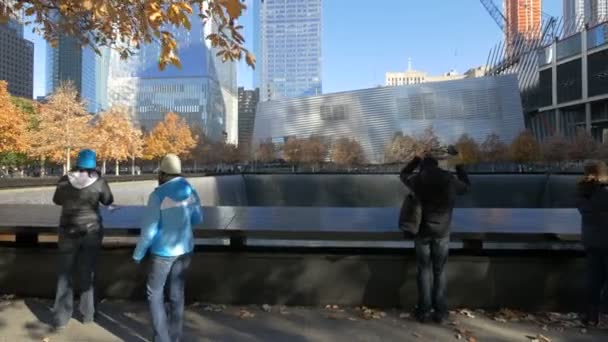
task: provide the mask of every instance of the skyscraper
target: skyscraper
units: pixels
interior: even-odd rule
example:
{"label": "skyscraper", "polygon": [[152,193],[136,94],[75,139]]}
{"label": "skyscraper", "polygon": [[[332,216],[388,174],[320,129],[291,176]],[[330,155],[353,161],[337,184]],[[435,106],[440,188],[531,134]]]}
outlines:
{"label": "skyscraper", "polygon": [[589,0],[563,0],[563,11],[564,29],[566,35],[571,35],[581,30],[584,26],[587,21],[586,18],[586,14],[590,10],[585,8],[589,4]]}
{"label": "skyscraper", "polygon": [[198,15],[192,15],[190,19],[192,24],[192,30],[178,29],[171,30],[178,43],[182,69],[169,65],[162,71],[158,68],[159,44],[153,43],[142,47],[138,54],[122,61],[116,52],[112,53],[109,72],[108,97],[111,105],[118,104],[126,105],[132,109],[136,120],[145,131],[150,131],[169,112],[173,112],[184,118],[189,125],[200,127],[209,138],[216,140],[226,138],[227,142],[236,144],[238,137],[238,109],[236,79],[236,67],[234,63],[223,63],[216,57],[216,53],[205,38],[211,31],[211,25],[204,26]]}
{"label": "skyscraper", "polygon": [[23,27],[19,22],[10,20],[8,24],[0,24],[0,80],[4,80],[8,82],[8,90],[11,95],[21,97],[32,98],[33,88],[33,64],[34,44],[23,38]]}
{"label": "skyscraper", "polygon": [[593,26],[597,24],[608,20],[608,0],[563,0],[563,7],[564,27],[566,35],[571,35],[582,30],[586,24]]}
{"label": "skyscraper", "polygon": [[257,105],[259,101],[259,89],[251,90],[246,90],[242,87],[238,87],[238,92],[238,146],[251,146]]}
{"label": "skyscraper", "polygon": [[322,13],[322,0],[254,0],[254,51],[258,59],[254,80],[254,86],[260,88],[260,101],[279,98],[318,95],[322,93],[321,69],[322,53],[321,47]]}
{"label": "skyscraper", "polygon": [[506,20],[506,37],[508,44],[513,44],[514,40],[520,38],[532,38],[537,36],[541,29],[542,18],[541,15],[541,0],[504,0],[504,4]]}
{"label": "skyscraper", "polygon": [[604,22],[608,20],[608,0],[586,0],[590,3],[587,6],[589,12],[588,19],[590,25],[595,25],[599,23]]}
{"label": "skyscraper", "polygon": [[108,48],[100,48],[101,55],[96,54],[91,47],[81,45],[76,39],[66,36],[60,36],[56,48],[47,43],[46,66],[46,94],[52,94],[62,82],[69,81],[73,83],[81,98],[87,104],[87,110],[91,113],[95,113],[107,109],[108,105],[106,96],[109,58],[109,52]]}

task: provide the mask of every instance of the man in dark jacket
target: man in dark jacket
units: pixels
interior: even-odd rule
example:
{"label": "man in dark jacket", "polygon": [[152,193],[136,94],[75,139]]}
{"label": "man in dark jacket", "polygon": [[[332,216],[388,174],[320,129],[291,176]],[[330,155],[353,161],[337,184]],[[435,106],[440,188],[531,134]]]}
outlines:
{"label": "man in dark jacket", "polygon": [[76,168],[60,179],[53,197],[53,202],[62,207],[59,230],[59,236],[58,245],[60,253],[60,262],[56,296],[54,306],[55,328],[63,328],[71,318],[73,310],[73,296],[72,275],[77,262],[79,266],[79,274],[81,291],[80,298],[80,310],[83,316],[83,323],[89,323],[93,321],[95,312],[94,279],[97,255],[100,248],[103,236],[103,228],[99,208],[99,204],[108,205],[113,204],[113,195],[106,181],[102,179],[96,170],[96,156],[94,151],[85,149],[79,152]]}
{"label": "man in dark jacket", "polygon": [[[457,177],[439,167],[437,160],[431,156],[425,156],[423,160],[417,156],[402,169],[400,176],[402,182],[414,193],[421,205],[422,213],[419,231],[415,238],[415,243],[417,267],[418,302],[416,310],[416,316],[420,322],[427,322],[431,316],[431,309],[434,309],[433,318],[436,322],[442,323],[448,315],[446,299],[447,284],[444,269],[448,257],[449,247],[449,232],[456,196],[468,191],[470,184],[467,174],[461,166],[456,167]],[[421,168],[417,174],[412,174],[417,167]]]}
{"label": "man in dark jacket", "polygon": [[578,184],[578,207],[582,220],[582,240],[587,256],[587,311],[585,322],[593,327],[599,323],[602,292],[608,283],[608,178],[606,166],[603,162],[593,162],[585,166],[585,176]]}

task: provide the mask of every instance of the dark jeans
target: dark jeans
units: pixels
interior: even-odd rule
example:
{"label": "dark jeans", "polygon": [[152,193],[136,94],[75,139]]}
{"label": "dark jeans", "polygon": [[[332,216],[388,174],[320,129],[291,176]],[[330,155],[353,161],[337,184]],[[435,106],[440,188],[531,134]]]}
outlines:
{"label": "dark jeans", "polygon": [[599,314],[602,297],[602,291],[608,280],[608,249],[587,249],[588,299],[588,313],[591,317],[588,319],[596,319]]}
{"label": "dark jeans", "polygon": [[80,300],[79,309],[83,317],[83,322],[88,322],[93,321],[95,312],[95,300],[94,285],[97,256],[100,248],[103,236],[102,232],[92,232],[79,237],[72,237],[60,233],[58,243],[60,257],[56,294],[54,306],[55,324],[58,326],[65,326],[72,317],[73,309],[73,284],[72,280],[75,268],[78,268],[80,291]]}
{"label": "dark jeans", "polygon": [[446,298],[447,286],[447,282],[445,274],[445,267],[449,252],[449,237],[439,239],[427,238],[416,238],[415,243],[417,270],[418,301],[417,308],[417,313],[423,315],[427,315],[434,309],[436,315],[445,316],[448,312]]}
{"label": "dark jeans", "polygon": [[[147,284],[147,293],[154,330],[154,342],[176,342],[180,340],[183,328],[184,296],[185,276],[191,260],[191,255],[188,254],[177,257],[163,257],[152,255],[151,260],[151,266]],[[168,315],[165,310],[164,297],[164,289],[167,282],[169,287],[169,310]]]}

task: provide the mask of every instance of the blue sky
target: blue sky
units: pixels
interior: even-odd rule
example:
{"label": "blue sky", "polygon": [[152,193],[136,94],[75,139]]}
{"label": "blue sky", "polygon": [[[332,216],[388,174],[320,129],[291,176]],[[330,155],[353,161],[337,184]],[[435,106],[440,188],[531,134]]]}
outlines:
{"label": "blue sky", "polygon": [[[489,50],[502,38],[502,33],[478,0],[323,0],[323,75],[323,89],[325,93],[373,87],[384,83],[384,72],[406,70],[408,57],[412,59],[413,68],[438,75],[453,69],[462,72],[471,67],[485,63]],[[39,37],[26,30],[26,38],[35,41],[34,96],[43,95],[45,78],[45,42]],[[241,61],[238,68],[238,85],[252,88],[252,71]],[[248,10],[240,21],[245,27],[246,46],[251,48],[253,31],[252,13]],[[562,0],[543,0],[543,11],[552,15],[561,15]],[[253,0],[247,0],[249,8]],[[500,5],[500,0],[494,0]]]}

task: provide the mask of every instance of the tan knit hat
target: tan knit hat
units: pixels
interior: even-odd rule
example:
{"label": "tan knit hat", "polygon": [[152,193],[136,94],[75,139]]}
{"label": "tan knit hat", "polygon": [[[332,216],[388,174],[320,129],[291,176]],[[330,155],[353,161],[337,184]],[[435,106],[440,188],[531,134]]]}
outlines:
{"label": "tan knit hat", "polygon": [[174,154],[168,154],[162,159],[160,167],[160,171],[166,174],[176,175],[181,174],[181,162],[178,156]]}

